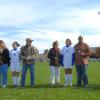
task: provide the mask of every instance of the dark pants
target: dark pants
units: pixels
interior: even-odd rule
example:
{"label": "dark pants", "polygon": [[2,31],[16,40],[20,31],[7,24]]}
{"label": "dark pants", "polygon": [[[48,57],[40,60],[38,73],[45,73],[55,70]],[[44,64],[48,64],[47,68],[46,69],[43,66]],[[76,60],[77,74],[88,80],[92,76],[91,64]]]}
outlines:
{"label": "dark pants", "polygon": [[29,67],[30,72],[30,76],[31,80],[30,84],[33,85],[34,85],[34,64],[24,64],[22,68],[22,74],[21,81],[21,85],[24,86],[25,84],[26,74]]}
{"label": "dark pants", "polygon": [[76,68],[77,76],[77,84],[78,86],[82,85],[82,81],[83,81],[83,85],[88,85],[88,81],[87,72],[87,65],[86,64],[80,65],[76,64]]}

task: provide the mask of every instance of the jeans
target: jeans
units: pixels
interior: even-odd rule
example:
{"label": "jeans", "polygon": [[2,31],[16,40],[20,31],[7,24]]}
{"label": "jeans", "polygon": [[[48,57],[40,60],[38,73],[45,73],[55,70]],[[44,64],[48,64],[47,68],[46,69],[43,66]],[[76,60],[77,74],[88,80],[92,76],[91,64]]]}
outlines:
{"label": "jeans", "polygon": [[50,80],[52,84],[59,83],[60,83],[60,67],[52,66],[50,66],[50,74],[51,72]]}
{"label": "jeans", "polygon": [[34,64],[24,64],[22,68],[22,73],[21,82],[21,86],[24,86],[25,84],[26,74],[29,67],[31,80],[30,84],[33,85],[34,85],[34,79],[35,81],[34,74]]}
{"label": "jeans", "polygon": [[8,68],[8,64],[1,64],[0,67],[0,84],[3,85],[7,85],[7,80]]}
{"label": "jeans", "polygon": [[77,76],[77,85],[81,85],[82,83],[83,80],[83,85],[88,85],[88,81],[87,72],[87,65],[86,64],[80,65],[76,64],[76,68]]}

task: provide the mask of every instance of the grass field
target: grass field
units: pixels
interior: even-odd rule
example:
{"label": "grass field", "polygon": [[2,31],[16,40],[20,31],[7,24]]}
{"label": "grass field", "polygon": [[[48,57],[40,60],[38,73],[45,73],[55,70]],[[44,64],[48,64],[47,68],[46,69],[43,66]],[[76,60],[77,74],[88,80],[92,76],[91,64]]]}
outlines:
{"label": "grass field", "polygon": [[[36,64],[35,71],[36,84],[33,88],[29,87],[29,82],[30,78],[28,73],[26,83],[27,84],[26,88],[22,89],[23,88],[14,89],[12,86],[11,74],[9,71],[9,80],[8,84],[9,84],[8,88],[3,89],[3,88],[0,87],[0,100],[100,100],[100,62],[91,62],[89,65],[88,69],[89,83],[89,87],[87,88],[73,86],[73,87],[64,88],[64,71],[62,67],[61,72],[61,85],[57,86],[50,86],[49,83],[49,75],[50,75],[48,63],[42,63],[40,62]],[[75,70],[74,68],[73,75],[73,83],[75,86],[76,80],[76,75]]]}

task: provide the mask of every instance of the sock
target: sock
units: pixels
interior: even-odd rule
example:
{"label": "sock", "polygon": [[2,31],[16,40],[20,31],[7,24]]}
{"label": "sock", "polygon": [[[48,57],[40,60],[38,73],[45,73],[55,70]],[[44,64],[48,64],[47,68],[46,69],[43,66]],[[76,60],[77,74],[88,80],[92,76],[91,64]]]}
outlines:
{"label": "sock", "polygon": [[65,75],[66,85],[68,85],[69,76],[67,75]]}
{"label": "sock", "polygon": [[70,74],[69,77],[70,86],[72,86],[72,74]]}
{"label": "sock", "polygon": [[19,86],[20,77],[16,77],[16,85]]}
{"label": "sock", "polygon": [[16,85],[16,77],[12,77],[13,83],[13,85]]}

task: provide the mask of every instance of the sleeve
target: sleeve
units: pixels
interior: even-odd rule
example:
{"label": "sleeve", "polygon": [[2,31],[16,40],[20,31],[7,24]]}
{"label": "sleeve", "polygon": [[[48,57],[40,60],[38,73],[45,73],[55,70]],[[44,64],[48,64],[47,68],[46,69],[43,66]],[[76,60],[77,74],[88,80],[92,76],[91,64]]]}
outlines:
{"label": "sleeve", "polygon": [[48,54],[48,58],[52,60],[55,60],[55,58],[52,54],[52,49],[50,49]]}
{"label": "sleeve", "polygon": [[21,59],[22,60],[26,60],[28,58],[25,57],[23,51],[24,53],[24,47],[21,47],[20,55]]}
{"label": "sleeve", "polygon": [[85,45],[86,50],[85,53],[82,55],[85,57],[89,57],[91,53],[91,51],[90,47],[86,44]]}
{"label": "sleeve", "polygon": [[72,67],[74,65],[75,59],[75,52],[73,47],[72,49]]}
{"label": "sleeve", "polygon": [[64,49],[63,51],[64,47],[61,51],[61,65],[64,66],[63,62],[64,56]]}

